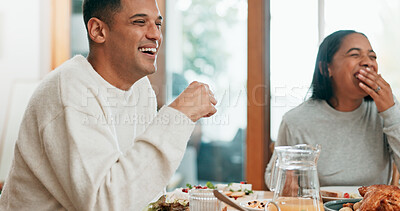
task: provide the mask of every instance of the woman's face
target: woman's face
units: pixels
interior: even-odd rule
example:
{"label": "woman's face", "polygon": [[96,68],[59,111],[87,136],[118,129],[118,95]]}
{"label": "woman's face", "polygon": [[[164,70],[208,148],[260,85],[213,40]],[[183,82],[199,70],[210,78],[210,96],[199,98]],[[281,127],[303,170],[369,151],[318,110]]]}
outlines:
{"label": "woman's face", "polygon": [[340,47],[333,57],[332,62],[328,66],[329,76],[331,77],[334,95],[336,97],[346,97],[350,99],[361,99],[368,95],[359,87],[360,80],[356,79],[360,70],[369,68],[377,73],[378,67],[376,59],[376,54],[373,50],[367,38],[361,34],[357,33],[347,35],[343,40]]}

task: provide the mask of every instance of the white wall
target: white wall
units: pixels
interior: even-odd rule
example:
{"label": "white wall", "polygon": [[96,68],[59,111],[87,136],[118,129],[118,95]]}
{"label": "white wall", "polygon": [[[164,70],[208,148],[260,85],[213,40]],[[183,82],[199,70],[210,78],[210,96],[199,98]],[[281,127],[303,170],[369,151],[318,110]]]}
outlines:
{"label": "white wall", "polygon": [[[7,113],[11,113],[9,103],[11,99],[10,94],[12,90],[13,84],[21,83],[21,81],[37,81],[50,71],[50,7],[50,0],[0,0],[0,146],[5,133]],[[19,128],[19,125],[12,125],[16,130]],[[10,129],[10,124],[6,126]]]}

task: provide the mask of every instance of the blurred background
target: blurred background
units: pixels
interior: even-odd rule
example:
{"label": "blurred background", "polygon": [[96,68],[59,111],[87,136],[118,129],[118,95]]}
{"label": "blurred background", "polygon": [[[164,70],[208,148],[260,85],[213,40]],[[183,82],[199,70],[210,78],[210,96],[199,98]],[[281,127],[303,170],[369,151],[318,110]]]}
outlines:
{"label": "blurred background", "polygon": [[[163,25],[164,43],[158,61],[158,72],[150,78],[158,98],[159,107],[172,101],[193,79],[208,83],[218,99],[217,114],[198,123],[189,143],[185,156],[177,172],[171,180],[169,188],[182,187],[187,183],[204,185],[208,181],[223,183],[246,181],[255,184],[255,188],[262,189],[264,168],[270,156],[269,146],[276,138],[282,115],[305,100],[311,82],[318,45],[326,35],[341,29],[354,29],[367,35],[378,57],[379,71],[391,85],[397,97],[400,90],[400,73],[397,68],[400,50],[400,1],[396,0],[186,0],[158,0],[161,12],[165,20]],[[28,100],[36,86],[45,75],[66,60],[77,54],[88,55],[88,43],[82,16],[82,0],[0,0],[0,181],[4,181],[10,166],[20,122]],[[259,94],[257,87],[262,88]]]}

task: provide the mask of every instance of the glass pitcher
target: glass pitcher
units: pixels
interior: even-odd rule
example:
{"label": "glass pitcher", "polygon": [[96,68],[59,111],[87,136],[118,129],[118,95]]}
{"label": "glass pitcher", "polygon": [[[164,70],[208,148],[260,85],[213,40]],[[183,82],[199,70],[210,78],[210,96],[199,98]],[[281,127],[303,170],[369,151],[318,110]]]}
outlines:
{"label": "glass pitcher", "polygon": [[271,170],[268,176],[268,179],[266,176],[266,183],[271,191],[274,192],[277,181],[278,175],[278,167],[279,163],[278,156],[279,151],[281,151],[285,150],[289,148],[299,148],[299,149],[303,148],[307,148],[309,146],[306,144],[296,144],[298,145],[290,146],[279,146],[274,148],[274,152],[271,158],[272,166],[271,165]]}
{"label": "glass pitcher", "polygon": [[274,203],[269,204],[264,210],[273,211],[279,210],[286,211],[320,211],[324,210],[322,200],[319,189],[319,183],[317,169],[317,162],[321,148],[319,144],[314,147],[309,145],[297,145],[292,147],[280,146],[275,147],[278,158],[276,168],[271,176],[276,178],[275,188],[273,200]]}

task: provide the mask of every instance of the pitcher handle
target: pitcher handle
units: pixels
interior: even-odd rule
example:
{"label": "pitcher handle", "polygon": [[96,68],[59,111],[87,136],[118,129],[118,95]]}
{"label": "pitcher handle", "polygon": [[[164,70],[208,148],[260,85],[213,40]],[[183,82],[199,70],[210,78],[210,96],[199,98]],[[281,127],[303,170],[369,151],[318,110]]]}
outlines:
{"label": "pitcher handle", "polygon": [[269,201],[266,205],[265,207],[265,211],[267,211],[268,206],[270,203],[274,205],[278,210],[279,211],[281,211],[280,207],[274,202],[273,201]]}

